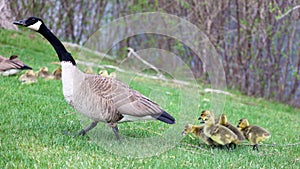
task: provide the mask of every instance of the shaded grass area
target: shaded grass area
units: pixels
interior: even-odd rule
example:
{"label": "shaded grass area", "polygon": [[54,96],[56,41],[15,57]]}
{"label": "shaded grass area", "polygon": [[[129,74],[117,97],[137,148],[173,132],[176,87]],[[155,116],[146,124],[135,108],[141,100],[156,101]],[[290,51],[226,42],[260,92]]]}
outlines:
{"label": "shaded grass area", "polygon": [[[10,77],[0,77],[0,89],[1,93],[0,102],[0,168],[114,168],[298,168],[300,164],[299,131],[299,110],[276,102],[270,102],[263,99],[244,96],[235,91],[231,91],[235,96],[227,98],[224,110],[230,122],[236,125],[240,118],[248,118],[250,123],[259,125],[270,131],[272,135],[260,148],[260,152],[252,151],[252,147],[246,146],[247,142],[237,147],[234,151],[228,152],[224,150],[212,149],[201,143],[198,139],[188,135],[183,138],[179,135],[186,122],[197,124],[198,111],[210,108],[212,95],[202,92],[201,87],[192,93],[185,93],[185,90],[174,85],[152,80],[142,80],[138,78],[133,79],[129,85],[159,103],[176,118],[178,124],[174,127],[158,122],[142,122],[119,124],[120,132],[123,136],[134,138],[164,137],[165,133],[170,133],[170,139],[176,138],[171,149],[155,156],[144,158],[134,158],[121,156],[127,151],[131,150],[134,145],[125,145],[118,156],[107,148],[94,142],[92,135],[81,137],[63,134],[67,131],[75,134],[81,130],[84,126],[77,114],[63,99],[61,81],[46,81],[40,78],[38,84],[26,85],[21,85],[18,80],[19,75]],[[50,63],[58,60],[54,51],[49,44],[38,35],[27,32],[21,32],[8,31],[0,29],[0,54],[7,57],[13,54],[19,55],[22,60],[36,71],[42,66],[47,66],[51,70],[58,66]],[[99,124],[95,131],[107,127],[103,124]],[[107,140],[115,145],[115,139]],[[109,130],[108,134],[113,136],[113,132]],[[145,151],[152,147],[145,147]],[[194,102],[198,104],[195,109]],[[181,95],[184,93],[191,96]]]}

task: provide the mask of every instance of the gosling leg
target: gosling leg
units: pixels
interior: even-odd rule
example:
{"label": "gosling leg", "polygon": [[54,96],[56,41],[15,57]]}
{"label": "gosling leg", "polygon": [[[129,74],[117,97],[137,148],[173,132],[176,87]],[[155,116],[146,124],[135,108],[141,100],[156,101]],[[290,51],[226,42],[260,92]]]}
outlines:
{"label": "gosling leg", "polygon": [[255,150],[259,151],[258,146],[258,144],[256,144],[253,146],[253,150]]}
{"label": "gosling leg", "polygon": [[236,149],[236,144],[234,143],[230,143],[229,145],[231,149]]}
{"label": "gosling leg", "polygon": [[84,136],[86,133],[95,127],[96,127],[96,126],[98,122],[99,121],[93,121],[88,127],[80,131],[80,133],[78,135]]}
{"label": "gosling leg", "polygon": [[226,147],[228,151],[230,151],[230,147],[229,144],[225,144],[225,148]]}

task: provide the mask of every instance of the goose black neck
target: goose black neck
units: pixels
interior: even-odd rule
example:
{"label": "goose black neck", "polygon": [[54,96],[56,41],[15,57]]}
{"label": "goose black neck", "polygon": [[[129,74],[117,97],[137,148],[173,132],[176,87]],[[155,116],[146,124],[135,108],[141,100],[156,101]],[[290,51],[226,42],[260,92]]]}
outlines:
{"label": "goose black neck", "polygon": [[41,27],[38,32],[42,35],[48,40],[55,50],[59,58],[60,62],[64,61],[68,61],[72,63],[74,65],[76,65],[76,63],[74,59],[71,55],[65,48],[59,39],[43,24],[42,23]]}

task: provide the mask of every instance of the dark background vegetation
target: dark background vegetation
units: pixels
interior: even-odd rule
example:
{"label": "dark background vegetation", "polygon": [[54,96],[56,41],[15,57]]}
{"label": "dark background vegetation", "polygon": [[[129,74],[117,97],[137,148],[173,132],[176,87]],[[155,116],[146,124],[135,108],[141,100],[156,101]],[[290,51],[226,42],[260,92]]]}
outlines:
{"label": "dark background vegetation", "polygon": [[[100,26],[122,16],[143,12],[162,12],[175,15],[185,19],[197,26],[205,33],[216,48],[222,58],[227,80],[227,86],[233,89],[237,89],[248,95],[253,96],[261,97],[290,104],[294,106],[300,107],[300,48],[299,44],[300,36],[299,31],[300,27],[299,20],[300,15],[299,0],[223,0],[219,1],[207,0],[92,0],[88,1],[78,0],[16,0],[12,2],[7,2],[11,10],[11,15],[13,19],[21,19],[25,17],[33,15],[43,18],[47,24],[61,39],[83,45],[90,35],[100,28]],[[164,49],[175,53],[189,64],[196,78],[205,82],[209,83],[209,78],[206,74],[201,61],[189,48],[172,38],[158,35],[145,34],[129,38],[117,44],[114,48],[119,56],[126,56],[123,49],[129,46],[138,50],[151,47]]]}

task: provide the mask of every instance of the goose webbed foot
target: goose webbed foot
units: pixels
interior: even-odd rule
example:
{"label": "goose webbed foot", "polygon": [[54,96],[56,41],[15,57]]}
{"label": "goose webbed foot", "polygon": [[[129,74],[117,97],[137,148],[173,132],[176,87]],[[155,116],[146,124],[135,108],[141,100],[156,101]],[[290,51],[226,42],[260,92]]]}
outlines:
{"label": "goose webbed foot", "polygon": [[89,131],[95,127],[96,127],[96,126],[98,123],[98,121],[93,121],[88,127],[80,131],[78,135],[81,136],[83,136]]}

